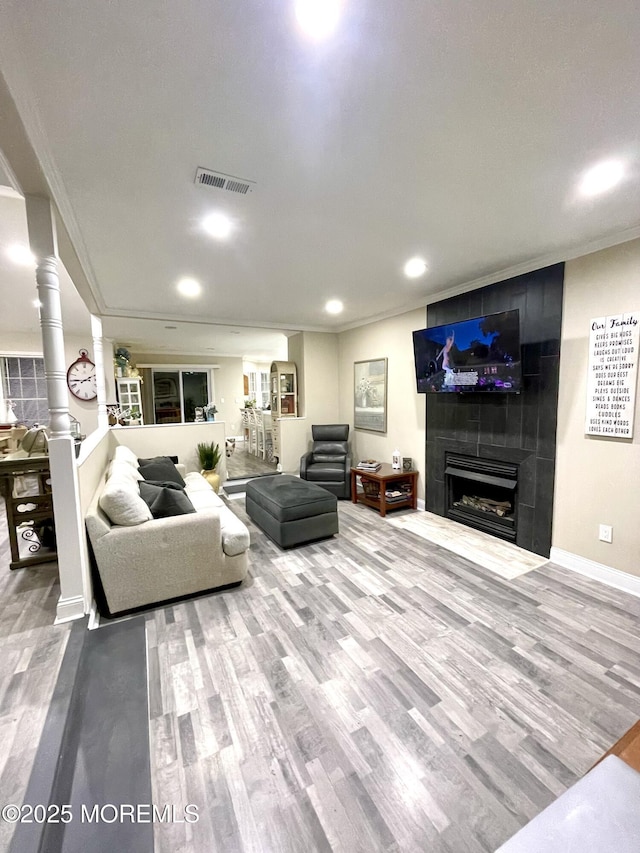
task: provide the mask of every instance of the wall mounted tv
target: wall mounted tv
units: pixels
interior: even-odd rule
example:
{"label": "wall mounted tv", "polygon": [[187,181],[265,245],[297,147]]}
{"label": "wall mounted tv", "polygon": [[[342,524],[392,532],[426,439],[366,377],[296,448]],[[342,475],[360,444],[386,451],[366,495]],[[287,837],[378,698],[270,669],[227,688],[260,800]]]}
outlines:
{"label": "wall mounted tv", "polygon": [[487,315],[459,322],[413,331],[413,339],[417,388],[418,393],[466,392],[519,393],[522,381],[518,309]]}

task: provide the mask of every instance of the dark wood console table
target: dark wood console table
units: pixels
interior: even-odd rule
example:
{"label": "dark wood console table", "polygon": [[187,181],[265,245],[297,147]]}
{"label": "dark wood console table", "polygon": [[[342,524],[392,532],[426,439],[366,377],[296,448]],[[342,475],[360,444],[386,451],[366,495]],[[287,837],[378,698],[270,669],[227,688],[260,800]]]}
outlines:
{"label": "dark wood console table", "polygon": [[[16,569],[56,560],[54,517],[50,480],[49,458],[45,456],[20,456],[16,458],[0,458],[0,493],[4,496],[11,555],[10,569]],[[29,477],[33,486],[23,492],[21,487],[23,477]],[[20,553],[20,542],[29,544],[23,544],[23,557]],[[19,454],[10,454],[15,457]]]}
{"label": "dark wood console table", "polygon": [[[418,472],[414,470],[410,471],[395,469],[388,463],[383,463],[377,472],[368,471],[354,467],[351,468],[351,494],[353,503],[363,503],[378,510],[381,516],[385,516],[388,510],[399,508],[417,508],[417,484]],[[387,497],[387,491],[397,491],[403,493],[396,498]],[[364,490],[359,494],[357,490],[357,477],[360,477]]]}

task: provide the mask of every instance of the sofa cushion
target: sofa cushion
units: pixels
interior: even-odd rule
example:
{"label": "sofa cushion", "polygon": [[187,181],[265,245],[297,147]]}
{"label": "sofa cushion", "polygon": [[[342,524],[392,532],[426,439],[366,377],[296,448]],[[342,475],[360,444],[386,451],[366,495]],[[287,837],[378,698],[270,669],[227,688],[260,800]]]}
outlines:
{"label": "sofa cushion", "polygon": [[210,485],[200,473],[196,472],[190,472],[185,475],[185,487],[188,493],[198,491],[202,491],[214,493]]}
{"label": "sofa cushion", "polygon": [[197,511],[211,507],[218,508],[221,528],[222,548],[226,556],[232,557],[242,554],[249,549],[250,545],[249,531],[244,523],[225,505],[223,501],[214,491],[202,475],[196,472],[191,472],[185,475],[186,491],[189,497]]}
{"label": "sofa cushion", "polygon": [[113,476],[128,479],[134,483],[136,483],[143,479],[143,477],[139,470],[128,462],[115,458],[111,463],[110,461],[107,471],[107,477],[109,478]]}
{"label": "sofa cushion", "polygon": [[125,462],[136,469],[138,468],[138,460],[136,454],[126,446],[122,445],[117,445],[114,454],[114,460],[121,462]]}
{"label": "sofa cushion", "polygon": [[107,480],[99,499],[99,506],[114,525],[129,526],[134,526],[153,519],[152,514],[148,506],[140,496],[136,483],[127,477],[112,476]]}
{"label": "sofa cushion", "polygon": [[160,456],[145,458],[137,458],[137,465],[145,464],[149,462],[153,462],[162,459],[168,459],[177,466],[179,463],[179,457],[176,455],[160,455]]}
{"label": "sofa cushion", "polygon": [[138,459],[139,468],[145,480],[158,481],[168,481],[175,482],[184,489],[185,481],[177,470],[171,458],[166,455],[147,459]]}
{"label": "sofa cushion", "polygon": [[223,552],[230,557],[236,556],[241,554],[248,550],[250,546],[250,539],[249,532],[245,524],[227,507],[223,506],[220,515],[221,532]]}
{"label": "sofa cushion", "polygon": [[196,510],[184,490],[177,484],[173,482],[155,482],[142,480],[139,485],[141,497],[149,507],[154,519],[164,518],[192,513]]}
{"label": "sofa cushion", "polygon": [[219,508],[225,505],[219,497],[210,487],[208,491],[202,490],[196,490],[194,491],[187,489],[186,493],[197,511],[210,508]]}

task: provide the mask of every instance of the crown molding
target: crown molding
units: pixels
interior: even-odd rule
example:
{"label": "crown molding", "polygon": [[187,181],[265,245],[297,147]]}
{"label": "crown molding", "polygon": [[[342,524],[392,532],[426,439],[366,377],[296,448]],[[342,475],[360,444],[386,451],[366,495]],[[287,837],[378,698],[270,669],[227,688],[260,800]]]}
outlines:
{"label": "crown molding", "polygon": [[632,227],[565,250],[557,250],[464,283],[456,285],[430,297],[427,304],[457,295],[554,265],[572,260],[636,239],[640,237],[640,225]]}
{"label": "crown molding", "polygon": [[394,317],[419,308],[425,308],[430,304],[436,302],[550,266],[572,260],[640,238],[640,224],[567,249],[557,250],[484,275],[480,277],[455,284],[426,295],[419,300],[415,300],[395,310],[372,316],[340,326],[337,330],[340,333]]}
{"label": "crown molding", "polygon": [[123,309],[107,309],[100,312],[100,317],[114,319],[127,319],[148,320],[160,322],[200,325],[214,325],[224,327],[260,329],[278,331],[288,336],[304,331],[325,333],[330,332],[337,333],[338,329],[329,329],[319,326],[313,326],[304,324],[274,323],[253,318],[229,318],[221,319],[214,317],[202,316],[195,318],[186,318],[178,315],[164,314],[154,312],[138,311],[130,311]]}

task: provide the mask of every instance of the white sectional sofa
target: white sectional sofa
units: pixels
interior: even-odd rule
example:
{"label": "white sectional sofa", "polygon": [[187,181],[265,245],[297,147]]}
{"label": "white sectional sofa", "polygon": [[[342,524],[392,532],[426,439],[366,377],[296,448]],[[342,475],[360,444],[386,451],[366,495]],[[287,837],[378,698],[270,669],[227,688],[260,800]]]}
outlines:
{"label": "white sectional sofa", "polygon": [[175,465],[185,479],[185,492],[196,512],[154,519],[149,508],[140,496],[136,456],[126,449],[118,447],[104,482],[94,496],[86,516],[86,526],[98,576],[104,593],[103,609],[110,615],[196,593],[238,584],[246,577],[248,568],[249,533],[245,525],[231,512],[199,473],[184,474],[183,466]]}

